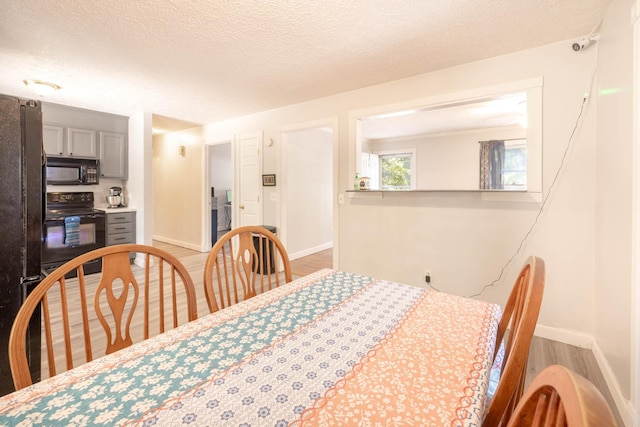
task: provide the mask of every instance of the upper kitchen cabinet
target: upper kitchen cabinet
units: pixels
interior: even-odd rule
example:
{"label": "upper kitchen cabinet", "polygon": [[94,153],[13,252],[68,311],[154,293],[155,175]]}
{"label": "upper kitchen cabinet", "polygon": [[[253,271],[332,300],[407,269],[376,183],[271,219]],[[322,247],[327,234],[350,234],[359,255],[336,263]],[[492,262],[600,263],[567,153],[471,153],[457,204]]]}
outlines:
{"label": "upper kitchen cabinet", "polygon": [[65,151],[64,146],[64,128],[59,126],[43,124],[43,143],[45,152],[49,156],[63,156]]}
{"label": "upper kitchen cabinet", "polygon": [[72,157],[91,158],[98,158],[96,135],[96,132],[92,130],[72,128],[67,128],[67,145],[68,155]]}
{"label": "upper kitchen cabinet", "polygon": [[94,158],[98,157],[96,133],[94,130],[81,129],[77,128],[66,128],[50,124],[43,124],[43,142],[45,151],[48,156],[61,157]]}
{"label": "upper kitchen cabinet", "polygon": [[101,177],[121,179],[125,179],[127,172],[127,153],[128,117],[108,113],[42,102],[43,123],[43,137],[45,149],[48,156],[101,159]]}
{"label": "upper kitchen cabinet", "polygon": [[110,178],[127,179],[127,174],[128,170],[127,163],[128,156],[127,155],[128,150],[127,141],[125,134],[106,132],[99,132],[100,150],[100,167],[101,177]]}

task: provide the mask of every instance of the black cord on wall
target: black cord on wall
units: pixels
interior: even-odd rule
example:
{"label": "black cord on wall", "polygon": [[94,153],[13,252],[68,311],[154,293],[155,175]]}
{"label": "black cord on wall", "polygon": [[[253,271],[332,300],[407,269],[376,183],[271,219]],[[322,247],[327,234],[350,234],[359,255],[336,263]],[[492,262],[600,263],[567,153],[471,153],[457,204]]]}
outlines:
{"label": "black cord on wall", "polygon": [[[497,278],[482,287],[479,292],[469,296],[469,298],[481,297],[486,290],[494,287],[501,279],[504,273],[514,260],[521,252],[527,241],[531,236],[537,224],[558,181],[560,175],[565,166],[565,162],[569,152],[573,144],[575,135],[580,126],[583,115],[590,99],[590,91],[587,91],[583,97],[579,112],[563,153],[560,164],[555,174],[547,192],[543,199],[539,209],[532,224],[527,232],[521,240],[519,245],[516,251],[507,261],[502,268]],[[588,83],[588,88],[592,90],[595,79],[598,56],[598,46],[596,46],[596,52]]]}
{"label": "black cord on wall", "polygon": [[[481,297],[486,290],[494,287],[502,278],[506,270],[522,251],[527,241],[532,235],[549,200],[550,196],[555,188],[561,173],[565,166],[565,162],[572,146],[576,132],[580,126],[583,115],[590,99],[589,91],[587,91],[583,97],[579,112],[563,153],[559,167],[558,167],[547,192],[543,199],[539,209],[532,224],[520,242],[518,247],[512,256],[506,261],[496,279],[482,287],[478,292],[467,297],[472,298]],[[588,82],[588,88],[591,89],[595,80],[597,62],[598,58],[598,45],[596,45],[596,52]],[[440,292],[440,290],[435,287],[428,280],[427,285],[434,290]],[[591,33],[595,31],[598,26],[595,26]]]}
{"label": "black cord on wall", "polygon": [[585,95],[582,102],[579,114],[577,118],[573,129],[569,138],[569,141],[564,151],[559,168],[558,168],[547,193],[544,197],[533,223],[521,241],[517,249],[510,259],[505,263],[496,279],[482,287],[478,293],[469,296],[469,298],[474,298],[482,296],[483,292],[489,288],[494,287],[496,283],[500,281],[506,269],[521,252],[526,242],[532,234],[548,201],[552,191],[555,186],[564,167],[565,161],[572,145],[571,143],[580,123],[580,120],[584,112],[588,97],[589,96]]}

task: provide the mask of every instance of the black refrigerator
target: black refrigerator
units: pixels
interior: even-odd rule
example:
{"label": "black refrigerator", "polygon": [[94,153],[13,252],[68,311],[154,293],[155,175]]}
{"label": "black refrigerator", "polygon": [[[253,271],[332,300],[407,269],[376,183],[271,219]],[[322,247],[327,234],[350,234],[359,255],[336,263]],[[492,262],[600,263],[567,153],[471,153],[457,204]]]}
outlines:
{"label": "black refrigerator", "polygon": [[[45,167],[42,138],[42,117],[40,101],[26,100],[0,94],[0,395],[4,395],[14,390],[8,358],[8,341],[11,328],[16,315],[22,303],[33,288],[39,284],[42,278],[41,271],[41,251],[42,227],[46,206],[46,180],[43,181],[43,171]],[[34,381],[40,380],[40,313],[34,313],[29,332],[27,347]]]}

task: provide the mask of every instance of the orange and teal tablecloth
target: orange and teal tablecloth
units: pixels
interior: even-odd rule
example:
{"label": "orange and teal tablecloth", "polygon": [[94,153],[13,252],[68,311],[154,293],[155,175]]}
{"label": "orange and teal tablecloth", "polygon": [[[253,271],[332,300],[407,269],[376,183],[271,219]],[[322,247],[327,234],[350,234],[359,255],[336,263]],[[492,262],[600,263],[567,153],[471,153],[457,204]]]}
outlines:
{"label": "orange and teal tablecloth", "polygon": [[367,425],[480,426],[500,309],[497,305],[354,274],[325,269],[216,313],[207,316],[4,397],[0,398],[0,425],[112,425],[337,426]]}

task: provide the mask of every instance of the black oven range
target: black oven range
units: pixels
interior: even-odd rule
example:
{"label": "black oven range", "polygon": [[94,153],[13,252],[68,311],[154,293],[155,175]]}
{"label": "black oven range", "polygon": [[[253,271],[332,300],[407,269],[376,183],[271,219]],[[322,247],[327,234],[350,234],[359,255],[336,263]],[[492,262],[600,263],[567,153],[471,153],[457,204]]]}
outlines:
{"label": "black oven range", "polygon": [[[55,192],[47,194],[46,214],[43,226],[42,247],[42,268],[45,273],[49,273],[66,262],[86,252],[105,246],[105,212],[94,209],[94,192]],[[101,271],[101,261],[97,261],[85,264],[84,271],[88,274]]]}

